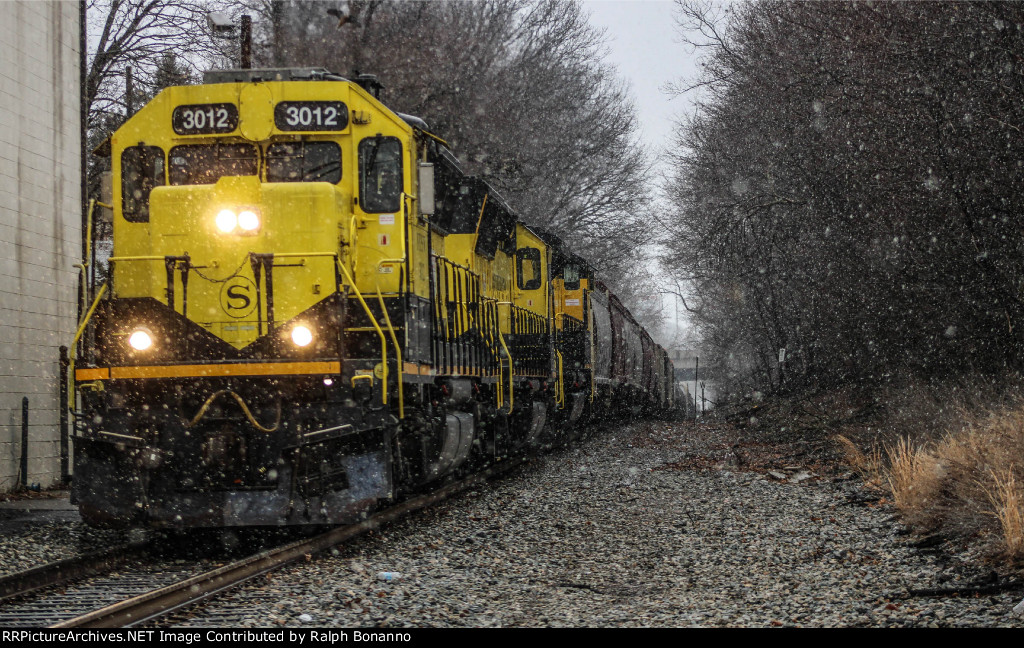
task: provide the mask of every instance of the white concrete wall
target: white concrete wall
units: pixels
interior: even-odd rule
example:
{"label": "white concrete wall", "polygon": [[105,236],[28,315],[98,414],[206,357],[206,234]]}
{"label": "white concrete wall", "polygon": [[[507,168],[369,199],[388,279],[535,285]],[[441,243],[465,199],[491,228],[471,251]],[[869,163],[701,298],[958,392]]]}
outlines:
{"label": "white concrete wall", "polygon": [[0,0],[0,492],[20,484],[21,428],[22,398],[28,396],[30,428],[28,482],[48,487],[60,480],[58,412],[58,347],[71,344],[77,315],[77,272],[73,265],[80,261],[81,233],[79,6],[73,1]]}

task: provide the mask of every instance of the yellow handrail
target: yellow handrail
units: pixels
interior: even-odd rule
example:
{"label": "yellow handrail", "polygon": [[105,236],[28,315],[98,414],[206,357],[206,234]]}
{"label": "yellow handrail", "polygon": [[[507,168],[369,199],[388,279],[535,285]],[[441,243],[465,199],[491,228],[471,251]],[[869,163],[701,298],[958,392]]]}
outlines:
{"label": "yellow handrail", "polygon": [[74,411],[76,403],[75,395],[76,391],[75,387],[76,383],[75,374],[75,348],[95,310],[100,300],[107,290],[107,285],[105,282],[101,287],[96,296],[93,303],[81,321],[76,332],[70,347],[69,371],[68,375],[69,403],[70,409]]}
{"label": "yellow handrail", "polygon": [[502,382],[504,373],[500,355],[496,353],[498,364],[499,375],[498,376],[498,380],[496,384],[497,391],[496,395],[499,409],[504,406],[504,398]]}
{"label": "yellow handrail", "polygon": [[[488,348],[492,350],[497,361],[498,369],[498,380],[496,384],[498,406],[499,410],[504,404],[504,398],[502,381],[504,376],[504,371],[500,353],[496,349],[494,342],[493,335],[488,341],[489,343]],[[497,318],[497,309],[495,305],[494,316],[495,327],[499,336],[501,335]]]}
{"label": "yellow handrail", "polygon": [[357,267],[356,262],[357,251],[356,242],[356,236],[357,230],[356,221],[359,215],[353,213],[350,219],[349,236],[349,241],[346,243],[349,250],[349,260],[354,267]]}
{"label": "yellow handrail", "polygon": [[332,252],[292,252],[288,253],[274,253],[274,258],[286,258],[309,257],[336,257],[338,253]]}
{"label": "yellow handrail", "polygon": [[[509,371],[509,413],[513,410],[514,403],[513,388],[513,380],[514,376],[513,365],[513,359],[505,343],[501,330],[501,325],[499,320],[498,325],[498,339],[508,359]],[[512,301],[495,303],[496,313],[496,317],[500,317],[500,312],[499,307],[503,305],[513,306]]]}
{"label": "yellow handrail", "polygon": [[381,340],[382,366],[383,375],[382,378],[382,403],[387,405],[387,380],[388,372],[386,348],[386,339],[382,330],[357,287],[351,275],[338,256],[336,258],[337,267],[339,268],[350,285],[358,300],[363,307]]}
{"label": "yellow handrail", "polygon": [[265,427],[259,423],[242,397],[233,391],[224,389],[216,392],[209,396],[195,416],[187,423],[186,428],[194,427],[203,417],[215,399],[222,395],[227,394],[233,397],[241,408],[251,425],[260,431],[266,433],[271,433],[276,431],[280,426],[282,410],[280,397],[277,402],[276,420],[272,427]]}
{"label": "yellow handrail", "polygon": [[113,263],[123,261],[166,261],[166,255],[151,255],[149,256],[135,256],[113,257],[108,258],[108,262]]}
{"label": "yellow handrail", "polygon": [[499,328],[498,334],[498,338],[508,358],[509,368],[509,412],[513,411],[514,403],[513,380],[513,359],[506,345]]}
{"label": "yellow handrail", "polygon": [[[587,308],[589,312],[589,324],[588,328],[590,347],[590,373],[591,391],[589,401],[591,403],[595,402],[596,392],[596,354],[594,340],[594,317],[592,307],[592,303],[588,301]],[[589,294],[584,298],[589,300]]]}
{"label": "yellow handrail", "polygon": [[[97,203],[96,199],[90,199],[87,217],[85,251],[85,256],[80,264],[76,264],[73,266],[80,269],[80,307],[84,308],[88,300],[88,281],[87,270],[90,264],[91,241],[92,235],[92,227],[94,208]],[[106,207],[102,202],[100,204]]]}
{"label": "yellow handrail", "polygon": [[556,353],[558,365],[558,376],[556,382],[556,389],[555,398],[558,409],[564,409],[565,404],[564,385],[563,362],[563,357],[560,351],[556,350]]}
{"label": "yellow handrail", "polygon": [[399,407],[399,418],[404,419],[403,369],[403,363],[401,349],[396,336],[383,300],[379,287],[376,290],[379,303],[388,328],[389,333],[396,351],[398,371],[399,371],[398,387]]}

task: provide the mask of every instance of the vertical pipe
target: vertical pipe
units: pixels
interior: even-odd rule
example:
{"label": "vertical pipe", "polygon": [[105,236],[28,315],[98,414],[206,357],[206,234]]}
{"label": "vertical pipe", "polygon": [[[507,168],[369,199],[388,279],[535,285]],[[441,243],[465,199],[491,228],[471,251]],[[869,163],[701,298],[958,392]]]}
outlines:
{"label": "vertical pipe", "polygon": [[[87,34],[86,0],[80,0],[78,13],[79,25],[79,112],[79,124],[80,132],[79,141],[80,173],[81,227],[85,231],[88,209],[88,186],[87,131],[89,104],[87,56],[88,47]],[[83,259],[87,256],[89,251],[83,239],[81,246]],[[87,305],[83,305],[77,314],[76,321],[80,321]]]}
{"label": "vertical pipe", "polygon": [[252,40],[252,23],[250,15],[243,15],[241,18],[241,60],[240,67],[243,69],[251,69]]}
{"label": "vertical pipe", "polygon": [[696,398],[697,384],[699,373],[699,357],[700,356],[696,357],[695,367],[694,390],[693,397],[695,409],[694,416],[694,420],[696,425],[698,414],[696,404]]}
{"label": "vertical pipe", "polygon": [[134,101],[133,72],[131,66],[126,66],[124,74],[125,74],[125,92],[126,118],[131,118],[134,113]]}
{"label": "vertical pipe", "polygon": [[167,256],[165,259],[166,281],[166,290],[167,304],[170,310],[175,311],[175,300],[174,285],[175,281],[174,276],[175,262],[172,257]]}
{"label": "vertical pipe", "polygon": [[273,67],[285,67],[285,62],[283,52],[282,32],[283,8],[283,2],[280,0],[274,0],[270,3],[273,45],[272,49],[273,53]]}
{"label": "vertical pipe", "polygon": [[21,462],[20,466],[21,476],[21,485],[23,489],[27,489],[28,485],[28,442],[29,436],[28,431],[29,401],[28,397],[23,397],[22,402],[22,424],[21,447]]}
{"label": "vertical pipe", "polygon": [[61,483],[66,484],[69,480],[69,437],[68,420],[69,362],[68,347],[62,345],[59,349],[60,354],[59,369],[60,397],[59,395],[60,416],[59,418],[60,436]]}
{"label": "vertical pipe", "polygon": [[272,332],[275,324],[273,282],[273,272],[274,256],[272,252],[263,256],[263,267],[265,275],[266,306],[268,329],[268,333]]}

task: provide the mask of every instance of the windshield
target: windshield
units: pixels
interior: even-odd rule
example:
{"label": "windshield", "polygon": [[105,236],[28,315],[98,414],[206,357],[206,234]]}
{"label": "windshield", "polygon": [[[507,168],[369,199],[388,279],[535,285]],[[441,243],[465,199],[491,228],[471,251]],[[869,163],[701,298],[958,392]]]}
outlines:
{"label": "windshield", "polygon": [[341,178],[341,148],[336,142],[291,142],[271,144],[267,149],[267,182],[321,182],[338,183]]}
{"label": "windshield", "polygon": [[170,185],[214,184],[222,176],[235,176],[258,175],[258,153],[255,146],[248,144],[205,144],[203,145],[185,145],[172,148],[169,157]]}

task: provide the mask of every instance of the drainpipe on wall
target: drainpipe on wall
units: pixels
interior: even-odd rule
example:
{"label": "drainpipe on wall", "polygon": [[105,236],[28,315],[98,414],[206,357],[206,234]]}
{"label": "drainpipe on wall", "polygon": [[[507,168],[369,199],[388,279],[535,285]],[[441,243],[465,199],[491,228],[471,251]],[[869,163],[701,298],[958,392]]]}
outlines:
{"label": "drainpipe on wall", "polygon": [[23,489],[28,489],[28,440],[29,436],[28,431],[29,403],[28,397],[23,397],[22,402],[22,427],[21,450],[21,485]]}

